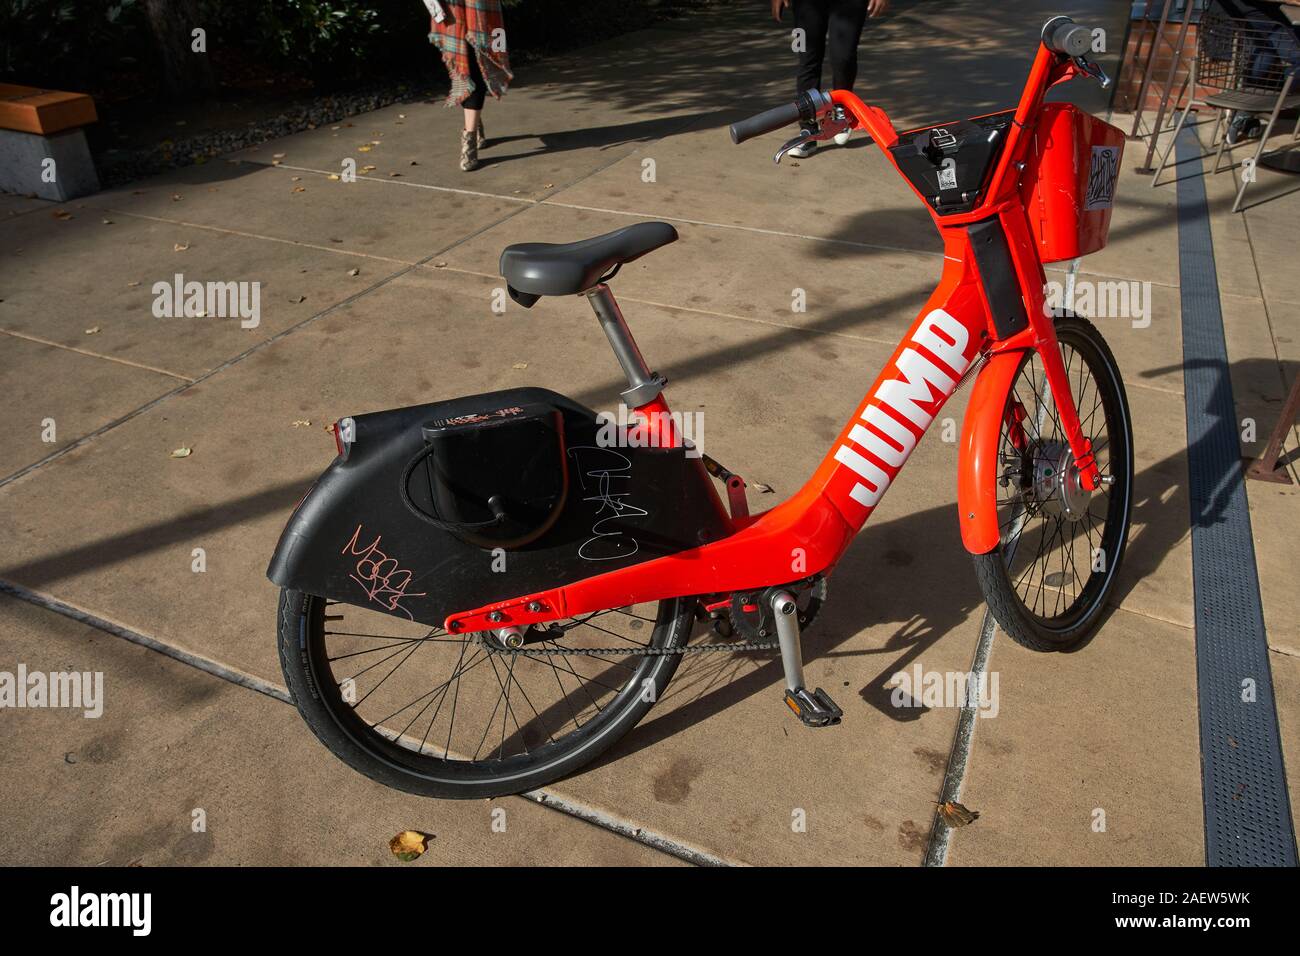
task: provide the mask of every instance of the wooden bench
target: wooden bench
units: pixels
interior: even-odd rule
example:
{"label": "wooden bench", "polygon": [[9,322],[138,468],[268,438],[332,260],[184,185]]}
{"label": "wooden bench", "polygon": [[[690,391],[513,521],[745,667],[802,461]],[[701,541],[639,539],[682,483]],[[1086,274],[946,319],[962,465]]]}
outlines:
{"label": "wooden bench", "polygon": [[99,183],[83,128],[98,120],[93,100],[89,95],[0,83],[0,190],[22,194],[33,194],[46,199],[64,201],[98,191]]}

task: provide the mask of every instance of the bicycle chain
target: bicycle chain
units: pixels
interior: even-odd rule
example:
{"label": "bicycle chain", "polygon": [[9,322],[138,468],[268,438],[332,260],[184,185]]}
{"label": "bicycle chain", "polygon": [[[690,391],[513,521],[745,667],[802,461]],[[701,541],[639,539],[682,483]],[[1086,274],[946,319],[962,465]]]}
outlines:
{"label": "bicycle chain", "polygon": [[477,634],[473,642],[496,652],[504,654],[539,657],[548,656],[660,656],[683,655],[714,652],[736,652],[770,650],[779,649],[779,642],[743,642],[689,645],[672,648],[534,648],[527,647],[515,648],[502,647]]}

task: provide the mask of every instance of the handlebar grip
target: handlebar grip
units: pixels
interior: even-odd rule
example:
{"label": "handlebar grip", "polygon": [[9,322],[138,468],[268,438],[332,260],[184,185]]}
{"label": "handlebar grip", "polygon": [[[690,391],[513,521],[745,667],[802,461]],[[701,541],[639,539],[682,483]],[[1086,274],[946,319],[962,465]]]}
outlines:
{"label": "handlebar grip", "polygon": [[1092,31],[1084,26],[1074,23],[1069,17],[1059,16],[1051,19],[1044,25],[1042,33],[1042,42],[1050,50],[1059,54],[1075,57],[1083,56],[1090,51],[1092,43]]}
{"label": "handlebar grip", "polygon": [[736,145],[752,138],[781,128],[799,121],[802,115],[799,102],[792,102],[772,109],[732,124],[729,129],[732,142]]}

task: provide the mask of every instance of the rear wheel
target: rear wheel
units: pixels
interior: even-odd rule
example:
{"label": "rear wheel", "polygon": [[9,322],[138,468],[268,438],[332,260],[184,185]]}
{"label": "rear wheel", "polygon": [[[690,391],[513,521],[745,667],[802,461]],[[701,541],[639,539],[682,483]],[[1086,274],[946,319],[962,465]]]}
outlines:
{"label": "rear wheel", "polygon": [[1077,645],[1099,625],[1126,548],[1131,513],[1132,437],[1128,405],[1115,359],[1098,330],[1084,319],[1070,316],[1057,320],[1057,336],[1075,405],[1102,475],[1102,484],[1093,493],[1083,489],[1037,352],[1026,353],[1005,400],[1000,438],[997,498],[1000,544],[993,552],[975,556],[977,575],[988,605],[999,625],[1017,642],[1036,651],[1065,650]]}
{"label": "rear wheel", "polygon": [[[374,612],[286,589],[280,594],[279,649],[283,672],[296,706],[317,737],[341,760],[380,783],[412,793],[443,798],[479,798],[522,792],[542,786],[591,761],[634,726],[662,694],[681,659],[678,654],[605,656],[533,655],[507,648],[484,636],[456,636]],[[680,598],[611,610],[553,624],[531,635],[525,649],[627,648],[668,650],[686,645],[692,630],[694,599]]]}

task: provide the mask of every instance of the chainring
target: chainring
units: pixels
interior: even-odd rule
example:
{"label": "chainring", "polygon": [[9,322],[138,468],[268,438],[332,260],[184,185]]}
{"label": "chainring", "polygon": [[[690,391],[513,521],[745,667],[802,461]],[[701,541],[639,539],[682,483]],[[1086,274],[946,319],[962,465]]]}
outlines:
{"label": "chainring", "polygon": [[730,616],[733,629],[748,641],[757,641],[770,639],[776,636],[775,617],[771,602],[772,595],[778,591],[786,590],[794,594],[798,608],[798,619],[801,630],[810,626],[816,618],[827,596],[827,578],[817,575],[799,581],[767,588],[757,592],[738,592],[731,597]]}

